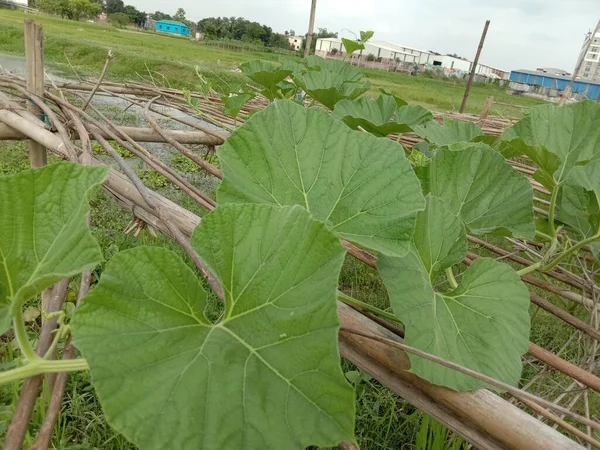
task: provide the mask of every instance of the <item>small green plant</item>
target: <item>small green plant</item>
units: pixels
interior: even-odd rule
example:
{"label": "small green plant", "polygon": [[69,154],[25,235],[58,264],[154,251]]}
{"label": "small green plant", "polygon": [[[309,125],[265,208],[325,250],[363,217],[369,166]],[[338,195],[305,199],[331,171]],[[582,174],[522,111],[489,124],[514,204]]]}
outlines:
{"label": "small green plant", "polygon": [[196,173],[201,171],[200,167],[195,163],[185,156],[180,154],[175,154],[171,159],[171,163],[174,168],[184,173]]}
{"label": "small green plant", "polygon": [[[122,158],[133,158],[135,155],[128,150],[122,146],[116,143],[111,143],[112,146]],[[93,142],[91,145],[92,149],[92,153],[96,155],[108,156],[108,154],[105,150],[102,145],[97,142]]]}
{"label": "small green plant", "polygon": [[140,168],[136,169],[137,175],[145,185],[151,189],[155,190],[161,188],[169,186],[169,182],[167,178],[163,175],[159,173],[152,169]]}

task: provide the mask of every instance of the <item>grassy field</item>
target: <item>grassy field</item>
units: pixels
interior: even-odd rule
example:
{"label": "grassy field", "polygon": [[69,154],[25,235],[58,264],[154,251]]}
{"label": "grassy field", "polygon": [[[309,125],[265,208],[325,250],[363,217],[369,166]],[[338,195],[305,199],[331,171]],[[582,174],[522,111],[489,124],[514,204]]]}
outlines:
{"label": "grassy field", "polygon": [[[149,79],[149,71],[158,80],[180,88],[195,89],[200,82],[195,71],[196,65],[208,81],[219,90],[225,84],[243,80],[242,76],[231,71],[237,66],[246,61],[258,59],[280,62],[295,57],[255,51],[236,51],[194,43],[187,39],[131,30],[122,30],[106,25],[70,21],[38,14],[34,19],[43,25],[45,36],[45,61],[73,77],[71,65],[81,74],[98,74],[102,68],[109,48],[116,54],[109,73],[109,79]],[[465,81],[448,79],[439,80],[405,74],[362,69],[373,85],[371,95],[378,95],[378,88],[386,88],[410,103],[441,111],[458,110],[463,96]],[[22,23],[24,19],[33,17],[17,11],[0,9],[0,53],[24,55]],[[491,84],[476,84],[472,89],[467,108],[467,112],[480,113],[487,96],[494,96],[498,102],[529,107],[542,102],[536,99],[508,95],[499,86]],[[522,117],[522,112],[520,108],[496,104],[492,109],[492,114],[510,117]]]}

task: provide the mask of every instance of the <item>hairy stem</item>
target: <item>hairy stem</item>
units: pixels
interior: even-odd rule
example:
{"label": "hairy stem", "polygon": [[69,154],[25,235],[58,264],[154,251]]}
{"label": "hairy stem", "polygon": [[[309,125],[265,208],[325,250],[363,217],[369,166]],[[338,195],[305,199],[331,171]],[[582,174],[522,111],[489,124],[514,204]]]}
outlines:
{"label": "hairy stem", "polygon": [[83,359],[69,360],[44,360],[40,358],[35,361],[18,368],[2,372],[0,372],[0,385],[46,373],[54,373],[78,371],[88,369],[88,365],[87,361]]}
{"label": "hairy stem", "polygon": [[534,271],[539,269],[541,266],[541,262],[537,262],[518,271],[517,272],[518,275],[521,276],[528,274]]}
{"label": "hairy stem", "polygon": [[22,309],[19,305],[19,307],[15,308],[13,322],[16,339],[20,350],[23,356],[29,361],[35,361],[41,359],[35,352],[29,341],[23,317]]}
{"label": "hairy stem", "polygon": [[337,294],[337,299],[346,304],[350,306],[356,307],[372,313],[380,317],[396,322],[400,322],[398,318],[393,314],[389,313],[378,308],[356,299],[338,291]]}
{"label": "hairy stem", "polygon": [[458,286],[458,284],[454,276],[452,269],[452,267],[448,267],[450,268],[447,268],[445,272],[446,272],[447,279],[450,284],[452,288],[452,289],[456,289]]}

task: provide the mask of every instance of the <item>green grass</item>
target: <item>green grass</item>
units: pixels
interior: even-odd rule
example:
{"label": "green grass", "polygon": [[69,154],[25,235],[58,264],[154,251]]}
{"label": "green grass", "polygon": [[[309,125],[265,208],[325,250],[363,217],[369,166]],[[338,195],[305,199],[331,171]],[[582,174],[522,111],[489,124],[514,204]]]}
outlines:
{"label": "green grass", "polygon": [[[247,81],[242,75],[231,71],[240,64],[250,60],[259,59],[272,61],[297,60],[298,57],[250,50],[238,51],[194,43],[189,40],[153,33],[119,29],[105,25],[71,21],[39,14],[33,18],[43,25],[45,36],[45,60],[69,76],[73,76],[70,64],[83,75],[100,74],[109,48],[117,55],[111,64],[108,78],[119,80],[131,79],[151,81],[151,76],[156,83],[195,90],[200,82],[195,72],[196,65],[203,75],[218,91],[225,92],[225,85]],[[402,73],[393,73],[361,68],[373,85],[369,95],[377,95],[379,87],[388,89],[409,102],[439,111],[458,110],[465,88],[464,80],[443,79],[439,80],[423,77],[415,77]],[[23,55],[24,51],[22,23],[24,19],[33,17],[14,10],[0,9],[0,53]],[[529,107],[543,102],[536,99],[508,95],[499,86],[491,84],[475,84],[472,89],[466,112],[479,113],[486,98],[493,95],[498,102]],[[522,109],[501,105],[493,105],[491,113],[508,117],[522,117]]]}

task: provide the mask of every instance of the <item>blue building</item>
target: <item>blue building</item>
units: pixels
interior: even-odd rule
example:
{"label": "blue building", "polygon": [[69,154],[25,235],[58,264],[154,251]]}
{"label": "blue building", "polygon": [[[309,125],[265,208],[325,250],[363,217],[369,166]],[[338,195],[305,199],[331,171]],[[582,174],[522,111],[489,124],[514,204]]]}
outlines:
{"label": "blue building", "polygon": [[[557,75],[553,75],[539,71],[519,70],[515,70],[510,73],[509,80],[513,89],[522,90],[512,84],[515,83],[536,87],[528,90],[534,90],[543,93],[547,93],[564,91],[570,81],[569,77]],[[600,83],[592,81],[582,80],[577,80],[573,83],[572,90],[573,94],[579,94],[579,96],[594,100],[600,100]]]}
{"label": "blue building", "polygon": [[183,23],[178,21],[168,20],[161,20],[156,22],[155,29],[156,31],[169,33],[176,34],[184,36],[190,36],[190,31],[188,27]]}

